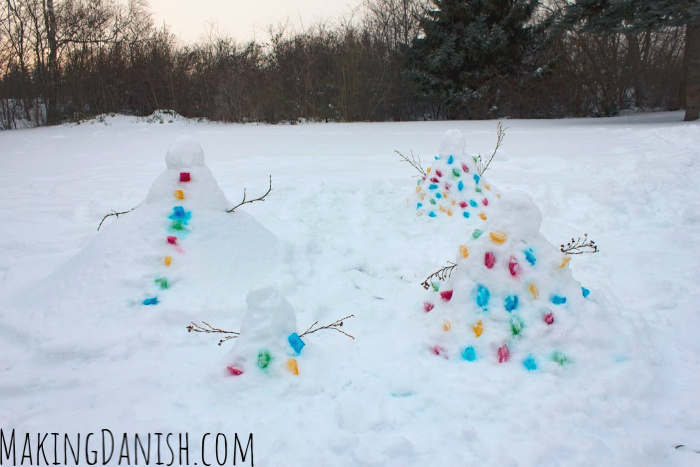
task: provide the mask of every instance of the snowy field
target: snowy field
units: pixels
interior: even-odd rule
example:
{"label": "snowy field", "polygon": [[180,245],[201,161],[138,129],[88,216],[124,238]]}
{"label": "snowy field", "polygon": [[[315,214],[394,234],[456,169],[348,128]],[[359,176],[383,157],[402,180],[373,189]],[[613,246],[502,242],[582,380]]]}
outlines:
{"label": "snowy field", "polygon": [[[700,465],[700,184],[700,125],[682,122],[681,112],[602,119],[508,121],[505,142],[484,177],[504,194],[516,189],[526,192],[542,212],[541,234],[556,247],[587,232],[601,252],[573,257],[568,267],[606,313],[576,317],[585,332],[571,333],[592,352],[558,371],[526,371],[518,361],[496,364],[431,355],[423,305],[429,294],[419,285],[426,276],[454,259],[457,247],[473,234],[474,225],[417,215],[414,201],[417,172],[393,152],[420,154],[425,168],[431,164],[446,130],[456,128],[465,134],[468,154],[490,154],[495,144],[496,122],[436,122],[367,124],[231,125],[193,122],[147,123],[128,117],[110,117],[105,122],[0,132],[0,426],[7,436],[15,429],[18,464],[26,434],[30,434],[33,465],[38,465],[36,434],[85,435],[92,432],[95,448],[102,429],[109,429],[120,444],[121,434],[188,433],[189,465],[216,464],[214,437],[221,432],[229,439],[227,465],[233,465],[234,433],[245,443],[253,433],[255,466],[415,466],[421,465],[555,466]],[[353,314],[342,327],[354,340],[332,330],[310,334],[298,359],[299,375],[251,368],[235,377],[226,371],[235,340],[216,346],[220,336],[186,332],[191,321],[238,331],[246,313],[249,290],[272,285],[294,308],[298,332]],[[266,192],[271,174],[273,189],[265,201],[240,206],[235,213],[192,208],[191,230],[168,273],[171,284],[155,307],[141,304],[154,291],[153,278],[162,273],[165,248],[162,205],[143,203],[157,194],[167,149],[179,135],[190,135],[202,145],[209,169],[231,206]],[[138,210],[96,226],[110,210],[125,211],[140,205]],[[135,465],[133,444],[121,464]],[[46,444],[46,457],[53,463],[53,444]],[[63,443],[58,446],[58,462],[64,464]],[[170,463],[172,453],[165,449],[161,462]],[[601,335],[585,335],[588,329],[601,329]],[[118,464],[118,446],[110,464]]]}

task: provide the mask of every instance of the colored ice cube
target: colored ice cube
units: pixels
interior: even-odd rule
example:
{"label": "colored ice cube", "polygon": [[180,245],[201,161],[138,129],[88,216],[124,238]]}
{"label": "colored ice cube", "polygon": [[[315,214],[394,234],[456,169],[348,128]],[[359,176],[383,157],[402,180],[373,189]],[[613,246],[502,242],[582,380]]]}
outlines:
{"label": "colored ice cube", "polygon": [[523,366],[529,371],[533,371],[537,369],[537,365],[535,360],[533,356],[529,355],[523,362]]}
{"label": "colored ice cube", "polygon": [[467,361],[472,362],[476,360],[476,355],[475,350],[473,346],[467,346],[462,353],[462,358]]}
{"label": "colored ice cube", "polygon": [[566,297],[558,296],[559,295],[555,295],[551,297],[551,302],[556,305],[558,305],[565,304],[567,300]]}
{"label": "colored ice cube", "polygon": [[536,262],[536,258],[532,249],[533,248],[530,248],[524,251],[524,252],[526,259],[530,264],[534,266]]}
{"label": "colored ice cube", "polygon": [[305,345],[305,344],[297,333],[293,333],[288,336],[288,341],[293,350],[297,353],[295,354],[300,354],[301,351]]}
{"label": "colored ice cube", "polygon": [[504,305],[505,308],[509,313],[517,309],[519,304],[519,300],[517,295],[513,295],[505,298]]}
{"label": "colored ice cube", "polygon": [[477,291],[476,302],[479,307],[485,307],[488,305],[490,297],[490,293],[488,289],[482,285],[478,285]]}
{"label": "colored ice cube", "polygon": [[257,360],[257,364],[259,368],[263,369],[267,367],[270,363],[272,359],[272,358],[268,350],[264,349],[263,349],[259,351]]}

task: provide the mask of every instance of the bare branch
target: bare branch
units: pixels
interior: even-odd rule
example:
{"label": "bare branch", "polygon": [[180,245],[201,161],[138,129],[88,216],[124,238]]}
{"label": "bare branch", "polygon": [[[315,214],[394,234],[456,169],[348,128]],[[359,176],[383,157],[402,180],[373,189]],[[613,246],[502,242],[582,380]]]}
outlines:
{"label": "bare branch", "polygon": [[328,329],[332,329],[344,334],[352,339],[356,339],[353,336],[344,331],[338,328],[343,327],[343,321],[354,317],[354,315],[349,315],[334,322],[324,326],[316,327],[318,321],[314,322],[306,331],[298,337],[303,337],[304,335],[311,334],[318,331]]}
{"label": "bare branch", "polygon": [[245,204],[252,203],[258,201],[264,201],[266,196],[271,192],[272,188],[272,184],[271,175],[270,176],[270,181],[269,188],[265,194],[258,198],[250,200],[246,200],[246,190],[244,187],[244,194],[242,202],[235,206],[229,210],[225,211],[228,213],[232,213],[233,212],[239,207]]}
{"label": "bare branch", "polygon": [[423,168],[420,162],[419,158],[416,157],[411,150],[411,155],[410,159],[406,156],[401,153],[397,150],[394,151],[402,158],[402,160],[408,163],[416,169],[423,177],[427,177],[427,173]]}
{"label": "bare branch", "polygon": [[574,255],[586,253],[595,253],[599,251],[598,247],[593,240],[588,240],[587,232],[582,239],[580,237],[577,239],[572,238],[570,242],[566,244],[566,246],[562,244],[560,247],[560,251],[567,255]]}
{"label": "bare branch", "polygon": [[134,210],[136,208],[132,208],[132,209],[122,212],[117,212],[113,210],[112,211],[111,213],[104,216],[98,226],[97,231],[99,231],[103,223],[108,217],[112,216],[116,216],[117,218],[121,215],[128,213]]}
{"label": "bare branch", "polygon": [[[238,332],[225,330],[215,327],[204,321],[202,321],[203,325],[192,322],[187,327],[188,332],[196,332],[214,334],[212,333],[227,334],[227,336],[220,340],[218,344],[220,346],[227,341],[239,337],[240,333]],[[299,337],[322,330],[331,329],[335,330],[353,339],[355,337],[340,329],[343,325],[344,320],[354,317],[354,315],[349,315],[324,326],[316,327],[318,321],[315,322],[302,334]]]}
{"label": "bare branch", "polygon": [[228,331],[218,328],[214,327],[207,322],[201,321],[206,326],[204,327],[193,322],[187,327],[188,332],[215,333],[230,334],[219,341],[218,345],[221,346],[225,342],[231,339],[237,338],[241,333],[233,331]]}
{"label": "bare branch", "polygon": [[438,280],[443,281],[450,277],[452,272],[457,265],[456,263],[449,262],[449,265],[442,268],[429,275],[421,284],[426,291],[430,288],[431,280],[436,277]]}
{"label": "bare branch", "polygon": [[491,162],[495,156],[503,141],[507,127],[503,127],[500,121],[497,126],[497,142],[494,150],[488,161],[484,164],[482,157],[479,153],[477,160],[477,167],[479,176],[482,176],[483,174],[488,168]]}

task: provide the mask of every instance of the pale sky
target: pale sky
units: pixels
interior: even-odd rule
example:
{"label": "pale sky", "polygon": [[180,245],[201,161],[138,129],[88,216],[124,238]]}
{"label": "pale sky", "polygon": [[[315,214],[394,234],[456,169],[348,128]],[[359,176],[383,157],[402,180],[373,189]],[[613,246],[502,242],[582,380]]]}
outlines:
{"label": "pale sky", "polygon": [[155,23],[159,27],[165,22],[173,33],[187,43],[193,42],[207,34],[209,30],[208,24],[216,24],[221,35],[232,37],[243,42],[256,37],[259,41],[267,38],[266,30],[268,26],[283,23],[289,19],[290,23],[298,26],[302,20],[304,25],[315,23],[320,19],[334,21],[341,16],[350,16],[353,8],[360,4],[362,0],[192,0],[149,0]]}

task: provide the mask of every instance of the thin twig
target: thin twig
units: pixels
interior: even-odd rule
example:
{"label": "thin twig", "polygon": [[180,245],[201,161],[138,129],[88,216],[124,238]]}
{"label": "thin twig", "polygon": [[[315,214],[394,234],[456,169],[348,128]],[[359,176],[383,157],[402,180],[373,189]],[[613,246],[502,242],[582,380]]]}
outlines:
{"label": "thin twig", "polygon": [[599,251],[598,247],[593,240],[588,241],[587,232],[582,239],[580,237],[577,239],[572,238],[570,242],[566,246],[562,244],[560,247],[560,251],[567,255],[571,255],[587,253],[595,253]]}
{"label": "thin twig", "polygon": [[[202,320],[203,326],[193,322],[189,325],[187,327],[188,332],[212,333],[229,334],[218,342],[219,347],[225,342],[229,340],[234,339],[240,336],[239,332],[225,330],[215,327]],[[354,317],[354,315],[349,315],[325,326],[315,327],[318,323],[318,321],[315,322],[302,334],[299,337],[322,330],[331,329],[335,330],[355,340],[354,336],[338,328],[343,326],[343,321],[350,318]]]}
{"label": "thin twig", "polygon": [[299,336],[299,337],[316,332],[322,330],[328,329],[332,329],[344,334],[352,339],[356,339],[352,335],[338,328],[343,326],[343,321],[354,317],[354,315],[349,315],[325,326],[315,327],[318,323],[318,321],[314,322],[306,331]]}
{"label": "thin twig", "polygon": [[433,273],[428,276],[421,284],[426,291],[430,288],[431,280],[432,278],[436,278],[441,281],[443,281],[451,276],[452,270],[458,265],[455,263],[449,262],[449,265],[444,267]]}
{"label": "thin twig", "polygon": [[507,127],[503,127],[500,121],[497,126],[497,142],[494,150],[492,154],[484,166],[482,159],[482,157],[479,153],[477,163],[479,176],[482,176],[483,174],[488,168],[491,162],[494,158],[503,141]]}
{"label": "thin twig", "polygon": [[411,149],[411,155],[410,159],[406,156],[405,156],[397,150],[394,151],[402,158],[402,160],[408,163],[412,166],[424,177],[428,176],[426,172],[423,168],[421,164],[419,159],[415,156]]}
{"label": "thin twig", "polygon": [[122,212],[117,212],[113,210],[112,211],[111,213],[104,216],[98,226],[97,231],[99,231],[103,223],[108,217],[112,216],[116,216],[117,218],[121,215],[128,213],[134,210],[134,208],[130,209],[130,210]]}
{"label": "thin twig", "polygon": [[196,323],[192,322],[187,328],[188,332],[214,333],[218,333],[229,334],[229,335],[219,341],[218,345],[221,346],[225,342],[231,339],[237,338],[241,333],[233,331],[228,331],[218,328],[214,327],[210,324],[204,321],[201,322],[207,327],[204,327]]}
{"label": "thin twig", "polygon": [[258,201],[264,201],[267,195],[271,192],[272,188],[272,184],[271,175],[270,176],[270,182],[269,187],[266,193],[260,197],[255,199],[250,200],[246,200],[246,190],[244,187],[244,194],[242,202],[237,205],[229,210],[225,211],[228,213],[231,213],[235,211],[238,207],[242,206],[242,205]]}

